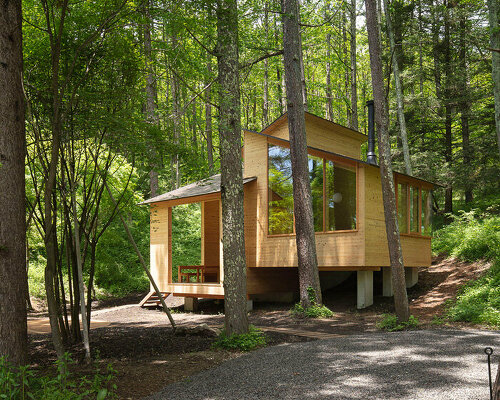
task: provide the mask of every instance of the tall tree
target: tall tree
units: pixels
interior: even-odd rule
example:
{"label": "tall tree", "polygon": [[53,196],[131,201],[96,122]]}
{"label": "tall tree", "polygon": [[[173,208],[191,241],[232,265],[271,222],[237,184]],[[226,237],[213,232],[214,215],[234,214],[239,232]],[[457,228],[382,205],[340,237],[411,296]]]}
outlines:
{"label": "tall tree", "polygon": [[0,199],[0,356],[7,356],[9,361],[17,365],[26,364],[27,358],[26,270],[25,174],[24,170],[25,148],[25,108],[22,81],[23,66],[22,45],[22,0],[14,0],[3,3],[0,9],[0,127]]}
{"label": "tall tree", "polygon": [[225,307],[225,330],[228,335],[248,333],[246,274],[245,244],[244,237],[244,208],[243,185],[241,154],[241,121],[239,67],[238,22],[237,0],[217,0],[217,51],[219,79],[219,122],[221,173],[221,196],[222,204],[224,289]]}
{"label": "tall tree", "polygon": [[304,106],[302,95],[301,74],[301,45],[299,25],[299,6],[297,0],[283,0],[283,39],[285,78],[288,112],[288,123],[290,135],[290,147],[293,181],[294,210],[299,279],[300,300],[303,307],[309,307],[311,303],[309,288],[314,290],[315,301],[321,305],[322,302],[316,251],[311,190],[309,178]]}
{"label": "tall tree", "polygon": [[378,22],[377,17],[377,0],[365,0],[366,8],[366,18],[373,92],[375,109],[375,120],[379,146],[380,169],[386,229],[391,267],[396,315],[399,321],[409,321],[409,309],[405,281],[403,259],[396,210],[395,188],[391,161],[390,146],[388,132],[388,117],[384,103],[385,99],[381,55],[381,48]]}
{"label": "tall tree", "polygon": [[499,15],[499,10],[500,8],[498,0],[488,0],[489,22],[490,42],[492,57],[492,75],[494,95],[495,113],[495,122],[498,148],[500,154],[500,38]]}
{"label": "tall tree", "polygon": [[412,170],[409,149],[407,133],[406,121],[404,113],[404,97],[399,66],[400,53],[399,48],[396,44],[394,35],[391,12],[390,14],[389,0],[383,0],[383,4],[386,16],[386,23],[392,57],[392,66],[394,78],[397,104],[397,113],[400,131],[400,135],[402,143],[406,174],[412,175]]}
{"label": "tall tree", "polygon": [[357,13],[356,0],[351,0],[350,5],[349,14],[350,12],[350,59],[351,81],[351,116],[350,127],[355,130],[358,130],[357,91],[357,52],[356,29]]}

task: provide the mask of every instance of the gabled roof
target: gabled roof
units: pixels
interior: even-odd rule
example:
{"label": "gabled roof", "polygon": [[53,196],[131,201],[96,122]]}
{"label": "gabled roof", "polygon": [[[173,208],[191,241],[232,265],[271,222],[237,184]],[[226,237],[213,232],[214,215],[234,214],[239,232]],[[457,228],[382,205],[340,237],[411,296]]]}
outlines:
{"label": "gabled roof", "polygon": [[[210,177],[174,190],[144,201],[138,204],[148,204],[165,201],[180,199],[216,193],[220,192],[221,182],[221,175],[217,174]],[[256,177],[248,177],[243,179],[243,185],[257,179]]]}
{"label": "gabled roof", "polygon": [[[306,122],[311,122],[315,124],[320,125],[327,129],[335,129],[337,134],[345,135],[363,142],[368,140],[368,136],[360,132],[326,119],[316,115],[309,112],[305,112],[305,116]],[[278,128],[287,123],[288,119],[288,112],[285,112],[279,117],[259,132],[268,135],[273,136],[273,132]]]}

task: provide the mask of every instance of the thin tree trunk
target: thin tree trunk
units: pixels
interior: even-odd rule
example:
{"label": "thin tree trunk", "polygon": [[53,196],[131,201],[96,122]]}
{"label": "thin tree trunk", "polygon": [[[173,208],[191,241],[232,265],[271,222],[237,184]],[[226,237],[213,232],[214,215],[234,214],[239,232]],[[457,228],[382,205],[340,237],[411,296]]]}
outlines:
{"label": "thin tree trunk", "polygon": [[[327,106],[326,119],[333,121],[333,105],[332,101],[331,80],[331,35],[329,30],[326,35],[326,86],[325,95],[326,93]],[[330,3],[327,1],[326,6],[325,21],[330,17]]]}
{"label": "thin tree trunk", "polygon": [[494,92],[495,116],[495,121],[498,149],[500,154],[500,52],[497,51],[500,47],[499,8],[499,4],[498,0],[487,0],[489,16],[490,45],[492,49],[492,78],[494,86],[493,88]]}
{"label": "thin tree trunk", "polygon": [[[210,86],[205,93],[205,132],[207,144],[207,158],[209,170],[209,174],[212,175],[214,174],[213,147],[212,116],[211,93]],[[207,65],[207,69],[208,77],[207,81],[209,81],[212,74],[210,58],[210,55],[208,55]]]}
{"label": "thin tree trunk", "polygon": [[22,8],[20,0],[16,0],[3,3],[0,9],[0,53],[1,57],[0,70],[0,170],[0,356],[8,356],[8,361],[18,366],[23,365],[27,362],[27,328],[26,295],[27,280],[26,269],[26,226],[25,203],[25,108],[22,81],[23,60],[22,51]]}
{"label": "thin tree trunk", "polygon": [[422,0],[418,0],[418,24],[419,28],[418,32],[419,48],[419,92],[421,96],[423,93],[424,80],[423,61],[423,50],[422,37],[424,34],[422,20]]}
{"label": "thin tree trunk", "polygon": [[244,232],[244,205],[241,155],[241,123],[238,42],[238,13],[236,0],[217,0],[217,56],[218,60],[220,119],[219,124],[221,171],[221,196],[222,204],[224,288],[225,308],[225,330],[228,335],[247,333],[249,329],[247,311],[246,266]]}
{"label": "thin tree trunk", "polygon": [[[172,77],[171,87],[172,97],[172,105],[173,133],[174,143],[177,147],[180,143],[180,118],[179,107],[180,109],[179,100],[179,85],[177,76],[173,72]],[[174,175],[173,180],[173,184],[174,188],[180,187],[180,162],[178,154],[178,149],[176,149],[173,158],[173,171]],[[173,50],[177,52],[178,40],[177,33],[174,28],[172,32],[171,41]]]}
{"label": "thin tree trunk", "polygon": [[399,68],[399,49],[396,45],[394,37],[394,33],[392,25],[391,14],[388,5],[389,0],[383,0],[383,2],[386,18],[386,22],[392,56],[392,65],[395,84],[397,103],[397,109],[398,121],[400,129],[400,134],[402,145],[406,172],[408,175],[412,175],[412,170],[409,149],[407,134],[406,123],[404,112],[404,98]]}
{"label": "thin tree trunk", "polygon": [[81,318],[83,330],[83,341],[85,352],[85,359],[88,363],[90,360],[89,327],[87,317],[85,297],[85,289],[84,287],[80,243],[80,233],[79,235],[80,228],[78,218],[76,203],[76,189],[74,177],[74,170],[72,171],[71,194],[72,209],[74,226],[74,244],[76,259],[76,265],[80,298],[80,302]]}
{"label": "thin tree trunk", "polygon": [[[263,125],[267,126],[269,122],[269,73],[268,60],[267,57],[264,61],[264,87],[263,110]],[[265,32],[266,48],[268,47],[269,35],[269,20],[268,1],[266,0],[264,7],[264,28]]]}
{"label": "thin tree trunk", "polygon": [[[132,245],[142,267],[155,291],[155,292],[161,303],[163,310],[167,316],[172,326],[173,331],[175,332],[176,326],[175,322],[168,307],[165,302],[163,297],[147,266],[141,253],[131,233],[127,223],[123,217],[120,211],[118,211],[118,215],[123,226],[125,230],[129,240]],[[116,209],[117,207],[117,202],[114,197],[109,187],[108,183],[104,180],[103,182],[107,191],[111,201]]]}
{"label": "thin tree trunk", "polygon": [[350,125],[352,129],[357,130],[359,129],[358,123],[357,86],[357,58],[356,25],[357,13],[356,4],[356,0],[351,0],[350,9],[350,47],[351,79],[351,118]]}
{"label": "thin tree trunk", "polygon": [[[300,72],[301,86],[302,100],[305,112],[309,111],[308,110],[307,91],[307,87],[305,73],[305,69],[303,51],[302,41],[302,37],[300,34],[300,25],[301,21],[300,12],[300,0],[296,0],[297,13],[296,12],[299,29],[299,38],[298,36],[299,44],[299,52]],[[286,82],[286,75],[285,80]],[[288,91],[287,96],[288,98]]]}
{"label": "thin tree trunk", "polygon": [[383,197],[385,219],[394,293],[395,309],[398,321],[408,321],[410,315],[405,281],[403,260],[398,223],[397,224],[395,189],[391,161],[390,146],[388,134],[388,118],[384,102],[384,83],[382,70],[380,37],[377,16],[377,5],[376,0],[365,0],[366,8],[366,21],[368,33],[368,38],[373,92],[375,108],[375,119],[378,136],[381,180]]}
{"label": "thin tree trunk", "polygon": [[497,370],[497,373],[493,388],[493,400],[500,400],[500,360],[499,363]]}
{"label": "thin tree trunk", "polygon": [[[298,259],[299,287],[301,304],[305,307],[311,306],[310,294],[314,295],[316,303],[321,304],[322,302],[316,251],[312,204],[312,196],[309,178],[304,106],[301,100],[301,61],[299,20],[299,6],[297,0],[283,0],[283,39],[285,78],[288,108],[288,121],[290,141],[290,150],[292,165],[294,209],[297,251]],[[314,293],[309,293],[311,287]]]}
{"label": "thin tree trunk", "polygon": [[[444,26],[444,40],[443,44],[444,50],[444,60],[445,86],[443,94],[444,95],[445,111],[445,152],[444,156],[449,171],[451,171],[453,159],[452,150],[452,115],[451,92],[451,61],[450,38],[450,9],[451,5],[448,0],[444,0],[445,11]],[[445,201],[444,212],[448,215],[446,218],[446,222],[451,222],[451,215],[453,211],[453,206],[452,202],[453,198],[453,191],[451,179],[450,179],[445,190]]]}
{"label": "thin tree trunk", "polygon": [[461,100],[459,105],[461,116],[461,121],[463,156],[465,179],[464,185],[465,187],[465,203],[471,203],[473,199],[472,184],[471,179],[472,161],[473,157],[472,152],[472,148],[470,144],[469,119],[470,106],[469,103],[469,95],[468,84],[466,38],[467,20],[464,14],[460,20],[460,49],[459,53],[460,65],[460,72]]}

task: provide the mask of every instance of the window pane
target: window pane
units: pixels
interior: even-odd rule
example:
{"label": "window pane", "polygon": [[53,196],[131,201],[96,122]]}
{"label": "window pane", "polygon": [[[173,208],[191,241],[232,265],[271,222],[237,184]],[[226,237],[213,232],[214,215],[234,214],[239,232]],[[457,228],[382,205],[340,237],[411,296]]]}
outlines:
{"label": "window pane", "polygon": [[418,196],[418,188],[416,187],[410,186],[410,232],[417,233],[418,233],[418,203],[419,205]]}
{"label": "window pane", "polygon": [[407,210],[408,212],[408,201],[407,184],[403,183],[398,183],[398,220],[400,233],[407,233],[408,231]]}
{"label": "window pane", "polygon": [[310,182],[312,194],[312,199],[314,222],[314,226],[315,232],[323,232],[323,160],[320,158],[308,155],[308,159],[309,171]]}
{"label": "window pane", "polygon": [[269,234],[289,234],[293,233],[293,199],[292,176],[290,153],[289,149],[274,145],[268,145],[268,180],[269,184],[268,191],[268,230]]}
{"label": "window pane", "polygon": [[422,223],[421,230],[422,234],[430,236],[432,233],[432,197],[430,191],[426,190],[422,190]]}
{"label": "window pane", "polygon": [[329,161],[326,164],[326,194],[327,198],[326,217],[326,228],[328,231],[341,230],[352,230],[356,229],[356,174],[354,169],[349,169],[335,165],[333,162]]}

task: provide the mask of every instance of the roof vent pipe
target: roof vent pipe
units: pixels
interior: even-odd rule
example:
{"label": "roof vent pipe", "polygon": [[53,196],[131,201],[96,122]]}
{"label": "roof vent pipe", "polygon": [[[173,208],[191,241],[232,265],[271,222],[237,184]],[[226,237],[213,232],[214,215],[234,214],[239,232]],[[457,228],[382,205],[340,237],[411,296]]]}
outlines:
{"label": "roof vent pipe", "polygon": [[375,152],[375,141],[374,108],[374,100],[369,100],[366,104],[368,111],[368,141],[367,162],[370,164],[377,165],[377,158]]}

